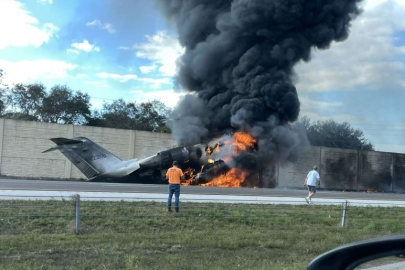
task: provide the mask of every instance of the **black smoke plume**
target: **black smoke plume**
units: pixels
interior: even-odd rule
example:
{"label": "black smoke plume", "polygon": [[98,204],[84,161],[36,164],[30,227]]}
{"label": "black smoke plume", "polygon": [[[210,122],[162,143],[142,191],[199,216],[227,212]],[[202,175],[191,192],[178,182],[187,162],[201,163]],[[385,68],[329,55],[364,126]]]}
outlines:
{"label": "black smoke plume", "polygon": [[[177,82],[182,88],[192,93],[184,98],[175,109],[171,125],[175,137],[181,144],[194,144],[229,131],[242,130],[251,132],[258,140],[259,158],[271,162],[296,160],[303,145],[307,144],[306,136],[301,133],[299,127],[291,125],[299,116],[300,106],[297,92],[292,79],[294,75],[293,66],[300,61],[310,61],[311,49],[327,49],[333,41],[342,41],[348,37],[350,23],[360,12],[357,5],[361,0],[193,0],[157,0],[167,19],[174,24],[178,32],[180,42],[186,49],[184,54],[179,60]],[[239,157],[237,161],[243,162],[245,158]]]}

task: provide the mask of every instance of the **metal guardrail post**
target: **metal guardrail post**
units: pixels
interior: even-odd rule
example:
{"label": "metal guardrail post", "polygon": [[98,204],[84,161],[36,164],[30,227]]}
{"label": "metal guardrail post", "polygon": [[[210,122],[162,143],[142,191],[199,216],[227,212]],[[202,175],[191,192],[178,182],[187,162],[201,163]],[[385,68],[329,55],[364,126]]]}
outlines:
{"label": "metal guardrail post", "polygon": [[343,204],[342,218],[341,222],[341,226],[343,229],[346,225],[346,216],[347,206],[348,202],[346,200]]}
{"label": "metal guardrail post", "polygon": [[80,196],[78,193],[76,196],[76,212],[75,210],[76,216],[76,234],[79,234],[80,230]]}

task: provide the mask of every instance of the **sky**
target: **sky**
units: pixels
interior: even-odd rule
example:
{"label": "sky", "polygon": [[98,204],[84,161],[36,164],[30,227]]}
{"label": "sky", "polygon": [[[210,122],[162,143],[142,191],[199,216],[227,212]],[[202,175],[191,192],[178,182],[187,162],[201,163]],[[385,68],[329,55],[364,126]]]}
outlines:
{"label": "sky", "polygon": [[[173,87],[173,77],[176,73],[176,59],[185,51],[178,43],[176,31],[165,20],[153,1],[133,0],[0,0],[0,68],[4,73],[3,84],[42,82],[48,89],[57,84],[66,85],[76,91],[80,90],[90,95],[93,108],[100,108],[103,103],[122,98],[127,101],[141,102],[157,99],[173,108],[184,92]],[[346,121],[356,128],[360,128],[375,146],[376,150],[405,153],[405,0],[367,0],[362,3],[363,12],[352,23],[349,38],[343,42],[333,43],[328,50],[313,50],[311,61],[299,63],[296,67],[295,82],[301,103],[301,116],[308,116],[312,120],[323,120],[332,118],[340,122]]]}

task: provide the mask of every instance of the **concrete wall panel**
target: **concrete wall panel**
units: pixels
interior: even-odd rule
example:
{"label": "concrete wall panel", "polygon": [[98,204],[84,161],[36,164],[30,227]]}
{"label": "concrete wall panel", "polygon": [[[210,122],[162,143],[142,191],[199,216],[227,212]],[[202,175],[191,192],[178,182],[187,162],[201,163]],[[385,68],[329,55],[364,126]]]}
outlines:
{"label": "concrete wall panel", "polygon": [[405,154],[394,154],[393,178],[393,191],[396,192],[405,192]]}
{"label": "concrete wall panel", "polygon": [[343,190],[347,189],[352,190],[357,190],[357,171],[358,151],[354,150],[334,148],[328,148],[322,147],[321,152],[321,167],[320,171],[321,183],[321,187],[329,189],[339,189]]}
{"label": "concrete wall panel", "polygon": [[54,145],[49,139],[55,137],[66,137],[68,128],[68,125],[57,125],[46,123],[19,121],[4,119],[3,141],[1,169],[1,175],[20,177],[36,177],[34,178],[48,177],[65,178],[64,169],[66,159],[60,153],[52,152],[47,155],[40,153]]}
{"label": "concrete wall panel", "polygon": [[389,153],[372,151],[361,151],[359,157],[360,157],[359,164],[360,168],[359,172],[360,172],[358,187],[358,190],[377,190],[392,191],[392,170],[393,154]]}
{"label": "concrete wall panel", "polygon": [[171,134],[163,133],[154,133],[143,131],[135,131],[135,149],[134,154],[136,158],[142,158],[154,155],[159,152],[175,146],[176,143],[174,139],[172,139]]}
{"label": "concrete wall panel", "polygon": [[36,178],[64,178],[64,174],[66,161],[59,159],[50,159],[32,158],[10,157],[4,157],[2,161],[2,175],[17,177]]}
{"label": "concrete wall panel", "polygon": [[278,177],[278,187],[302,187],[307,175],[309,171],[311,171],[314,165],[319,167],[321,163],[320,156],[320,147],[312,147],[305,152],[304,152],[300,159],[297,163],[287,163],[279,166]]}

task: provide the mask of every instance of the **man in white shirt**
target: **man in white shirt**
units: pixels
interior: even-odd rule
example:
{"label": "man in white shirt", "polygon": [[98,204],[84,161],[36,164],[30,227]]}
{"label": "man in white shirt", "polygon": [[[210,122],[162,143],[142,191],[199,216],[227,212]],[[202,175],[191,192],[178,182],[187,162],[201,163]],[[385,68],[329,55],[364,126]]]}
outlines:
{"label": "man in white shirt", "polygon": [[312,200],[311,199],[314,195],[316,192],[316,185],[320,186],[320,176],[317,170],[318,169],[317,166],[314,166],[312,171],[309,172],[304,183],[304,187],[308,185],[308,189],[309,193],[307,198],[306,196],[305,199],[308,204],[312,204]]}

